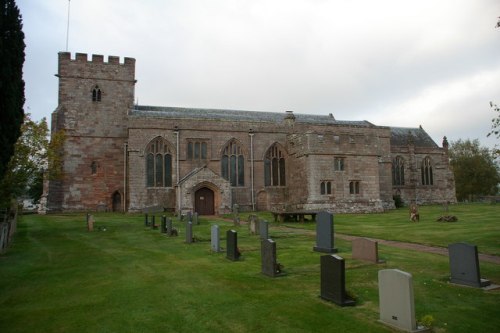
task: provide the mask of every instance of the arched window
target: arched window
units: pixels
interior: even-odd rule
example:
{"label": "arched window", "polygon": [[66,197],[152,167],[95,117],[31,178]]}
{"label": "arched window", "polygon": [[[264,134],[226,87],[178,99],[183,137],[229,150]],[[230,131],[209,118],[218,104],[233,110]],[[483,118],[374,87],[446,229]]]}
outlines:
{"label": "arched window", "polygon": [[100,102],[101,100],[101,91],[98,85],[97,85],[93,88],[92,93],[92,101],[95,102]]}
{"label": "arched window", "polygon": [[265,156],[264,161],[264,176],[265,186],[286,186],[286,175],[285,158],[285,154],[279,146],[278,144],[273,144],[268,150]]}
{"label": "arched window", "polygon": [[393,186],[400,186],[405,184],[404,175],[404,160],[401,156],[397,156],[393,161],[392,168]]}
{"label": "arched window", "polygon": [[230,182],[231,186],[244,186],[244,157],[243,152],[240,145],[237,141],[233,139],[226,146],[223,151],[221,159],[221,173],[222,177]]}
{"label": "arched window", "polygon": [[422,185],[433,185],[433,174],[432,165],[430,157],[425,157],[422,162],[421,167],[421,173]]}
{"label": "arched window", "polygon": [[172,187],[172,154],[167,141],[160,137],[158,137],[151,141],[146,148],[145,152],[146,156],[146,187]]}

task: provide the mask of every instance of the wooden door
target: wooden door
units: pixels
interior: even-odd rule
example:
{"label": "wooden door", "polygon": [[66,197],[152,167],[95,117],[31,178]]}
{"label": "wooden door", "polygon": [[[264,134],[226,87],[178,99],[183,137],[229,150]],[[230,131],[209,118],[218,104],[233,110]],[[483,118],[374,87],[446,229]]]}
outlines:
{"label": "wooden door", "polygon": [[115,212],[120,212],[122,211],[122,207],[121,194],[117,191],[113,193],[112,200],[112,211]]}
{"label": "wooden door", "polygon": [[200,215],[214,215],[214,192],[208,188],[204,187],[195,192],[195,211]]}

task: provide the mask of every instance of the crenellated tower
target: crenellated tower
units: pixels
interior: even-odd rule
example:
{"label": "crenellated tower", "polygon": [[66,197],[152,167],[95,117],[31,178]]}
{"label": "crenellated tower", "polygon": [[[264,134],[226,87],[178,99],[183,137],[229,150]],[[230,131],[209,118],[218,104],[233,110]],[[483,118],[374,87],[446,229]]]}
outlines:
{"label": "crenellated tower", "polygon": [[135,58],[125,58],[121,64],[119,57],[109,56],[107,63],[102,55],[95,55],[89,60],[87,54],[77,52],[73,60],[69,52],[60,52],[58,64],[59,93],[57,109],[52,113],[52,133],[62,130],[65,132],[63,178],[49,183],[47,207],[49,211],[110,210],[121,211],[123,207],[124,189],[124,166],[128,128],[128,112],[133,107],[135,83]]}

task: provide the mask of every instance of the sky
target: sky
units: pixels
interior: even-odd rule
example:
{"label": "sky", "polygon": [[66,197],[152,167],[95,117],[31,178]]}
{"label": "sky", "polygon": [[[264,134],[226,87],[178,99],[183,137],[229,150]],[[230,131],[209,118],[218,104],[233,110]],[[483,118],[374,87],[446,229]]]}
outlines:
{"label": "sky", "polygon": [[490,100],[500,106],[500,28],[495,28],[500,14],[500,0],[494,0],[250,0],[16,0],[23,19],[26,48],[24,73],[26,102],[25,109],[36,120],[49,117],[58,105],[57,53],[63,51],[93,54],[108,55],[136,58],[136,103],[143,105],[281,112],[291,110],[297,113],[324,115],[332,113],[337,120],[366,120],[376,125],[406,127],[422,126],[440,147],[444,135],[451,141],[479,138],[481,145],[492,147],[499,142],[494,138],[485,136],[491,129],[491,119],[497,115],[490,106]]}

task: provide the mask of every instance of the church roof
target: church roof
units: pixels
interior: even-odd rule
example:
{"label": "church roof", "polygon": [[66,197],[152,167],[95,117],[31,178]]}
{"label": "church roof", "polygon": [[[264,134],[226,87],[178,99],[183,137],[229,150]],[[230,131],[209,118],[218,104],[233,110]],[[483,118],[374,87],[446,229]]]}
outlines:
{"label": "church roof", "polygon": [[350,126],[373,127],[375,126],[367,121],[353,121],[337,120],[331,115],[320,115],[296,114],[289,111],[283,113],[254,111],[214,109],[194,108],[170,107],[161,107],[153,106],[135,105],[131,111],[131,115],[150,117],[163,117],[167,118],[220,120],[239,121],[270,122],[277,123],[281,123],[285,118],[290,117],[294,118],[297,123],[322,124],[343,125]]}
{"label": "church roof", "polygon": [[390,127],[391,131],[391,146],[408,146],[408,139],[412,140],[414,145],[418,147],[437,148],[439,147],[426,132],[421,126],[417,128],[399,127]]}

